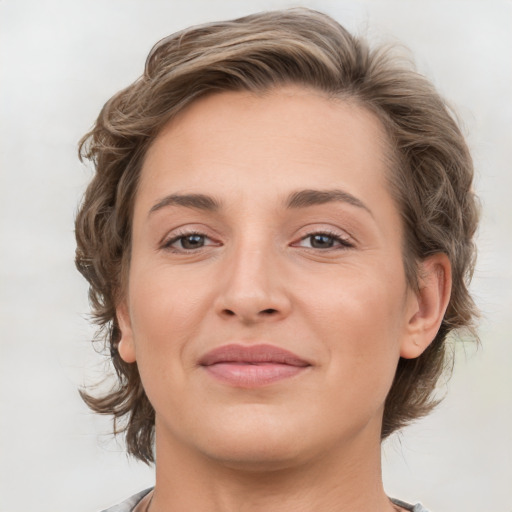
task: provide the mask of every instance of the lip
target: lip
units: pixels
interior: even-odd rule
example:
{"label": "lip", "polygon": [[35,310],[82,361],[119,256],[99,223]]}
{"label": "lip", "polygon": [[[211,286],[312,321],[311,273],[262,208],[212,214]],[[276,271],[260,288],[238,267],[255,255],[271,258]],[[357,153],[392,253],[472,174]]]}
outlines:
{"label": "lip", "polygon": [[214,378],[232,386],[248,388],[264,386],[296,375],[305,371],[311,364],[290,351],[268,344],[262,344],[247,346],[236,344],[229,344],[215,349],[205,354],[199,361],[199,365],[210,375]]}

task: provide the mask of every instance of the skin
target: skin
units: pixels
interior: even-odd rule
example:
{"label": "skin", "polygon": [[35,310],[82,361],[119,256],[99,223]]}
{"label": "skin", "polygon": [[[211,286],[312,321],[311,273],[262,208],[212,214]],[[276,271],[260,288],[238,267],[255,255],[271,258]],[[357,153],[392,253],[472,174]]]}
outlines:
{"label": "skin", "polygon": [[[150,511],[176,510],[213,511],[340,511],[363,512],[396,510],[383,491],[380,464],[380,433],[384,403],[400,357],[418,357],[434,338],[445,310],[450,290],[450,265],[445,255],[435,255],[423,262],[419,293],[413,292],[406,284],[401,248],[403,234],[399,213],[387,187],[387,140],[380,122],[362,107],[298,87],[284,87],[261,95],[245,92],[222,92],[196,101],[162,130],[146,155],[134,208],[132,255],[126,297],[117,310],[122,336],[118,351],[126,362],[137,362],[143,384],[156,413],[156,484]],[[266,343],[290,350],[311,364],[307,369],[290,378],[254,388],[232,386],[212,378],[197,362],[206,352],[229,343],[248,345]],[[291,208],[285,205],[291,194],[300,190],[343,191],[343,197],[325,203]],[[165,199],[178,194],[205,194],[220,204],[214,211]]]}

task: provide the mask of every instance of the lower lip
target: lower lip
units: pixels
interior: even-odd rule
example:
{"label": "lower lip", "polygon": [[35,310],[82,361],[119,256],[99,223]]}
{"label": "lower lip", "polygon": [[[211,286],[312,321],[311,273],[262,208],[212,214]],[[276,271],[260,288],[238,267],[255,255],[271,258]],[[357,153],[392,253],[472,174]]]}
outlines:
{"label": "lower lip", "polygon": [[295,376],[306,370],[307,366],[297,366],[275,363],[246,364],[240,363],[217,363],[215,364],[203,367],[210,375],[219,380],[236,387],[250,388],[263,386],[285,379]]}

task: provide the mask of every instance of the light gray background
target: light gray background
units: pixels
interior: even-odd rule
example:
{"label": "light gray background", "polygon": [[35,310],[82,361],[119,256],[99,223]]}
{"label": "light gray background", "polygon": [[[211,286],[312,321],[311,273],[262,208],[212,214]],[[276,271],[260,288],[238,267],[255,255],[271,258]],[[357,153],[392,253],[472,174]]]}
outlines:
{"label": "light gray background", "polygon": [[1,173],[0,178],[0,512],[57,511],[92,512],[152,484],[152,470],[125,458],[122,444],[111,439],[109,420],[92,415],[77,396],[77,387],[101,374],[104,361],[93,351],[89,341],[93,331],[87,322],[87,285],[74,269],[73,215],[91,171],[76,160],[76,141],[88,130],[106,99],[140,75],[146,54],[157,39],[192,24],[233,17],[260,10],[303,5],[326,11],[355,32],[367,34],[372,41],[399,41],[411,48],[421,71],[428,75],[460,113],[473,152],[478,175],[476,187],[483,201],[483,221],[479,237],[480,257],[472,289],[483,312],[481,350],[459,343],[456,371],[448,387],[448,398],[437,412],[385,444],[383,463],[387,493],[411,501],[420,500],[435,512],[512,511],[512,397],[510,320],[512,316],[512,171],[512,5],[510,1],[340,1],[196,1],[119,0],[95,1],[4,0],[0,2],[1,111],[0,140]]}

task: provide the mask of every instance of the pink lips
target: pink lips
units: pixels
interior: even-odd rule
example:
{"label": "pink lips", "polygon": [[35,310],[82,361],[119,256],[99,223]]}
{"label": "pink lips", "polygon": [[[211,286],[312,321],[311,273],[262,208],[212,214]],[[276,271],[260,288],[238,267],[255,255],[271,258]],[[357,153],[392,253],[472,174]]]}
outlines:
{"label": "pink lips", "polygon": [[235,344],[231,344],[220,347],[209,352],[200,359],[199,364],[213,377],[233,386],[246,388],[263,386],[298,374],[312,365],[296,355],[286,350],[270,345],[265,344],[246,346]]}

